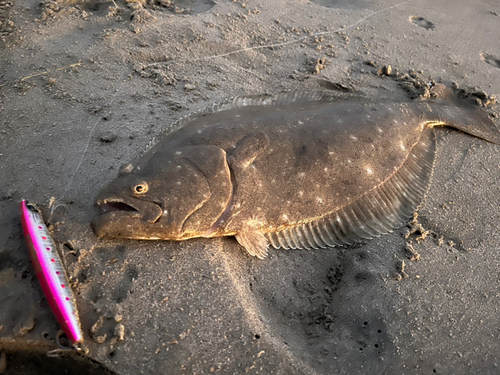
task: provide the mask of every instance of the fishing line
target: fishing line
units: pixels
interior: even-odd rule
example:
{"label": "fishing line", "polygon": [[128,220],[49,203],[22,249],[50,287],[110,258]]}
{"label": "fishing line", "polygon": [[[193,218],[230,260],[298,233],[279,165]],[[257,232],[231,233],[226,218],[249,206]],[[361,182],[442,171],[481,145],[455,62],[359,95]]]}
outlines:
{"label": "fishing line", "polygon": [[[337,33],[343,31],[348,30],[360,24],[376,15],[401,6],[409,2],[411,0],[407,0],[394,5],[393,5],[371,13],[352,24],[332,31],[319,32],[286,42],[245,48],[222,54],[204,57],[187,59],[184,61],[201,61],[224,57],[239,53],[255,50],[269,48],[276,48],[296,43],[319,36]],[[76,175],[82,164],[91,142],[91,138],[101,119],[99,118],[93,125],[86,143],[77,166],[62,196],[58,199],[51,199],[49,205],[51,218],[55,209],[64,205],[56,203],[61,200],[66,196],[72,185]],[[118,94],[121,90],[117,88],[111,99],[110,104],[111,105]],[[161,64],[161,62],[156,62],[151,64],[145,65],[145,67]],[[24,77],[28,79],[32,77]]]}
{"label": "fishing line", "polygon": [[[57,204],[58,200],[60,203],[70,189],[72,185],[76,175],[82,164],[89,147],[93,134],[96,129],[98,124],[100,123],[102,119],[98,118],[92,127],[87,140],[86,144],[84,148],[77,166],[65,190],[60,198],[58,199],[51,198],[49,202],[50,214],[48,221],[50,222],[50,220],[55,209],[59,207],[64,205],[63,203]],[[116,97],[121,90],[117,89],[113,95],[110,100],[109,105],[113,104]]]}
{"label": "fishing line", "polygon": [[405,1],[383,9],[374,12],[352,24],[348,26],[340,28],[336,30],[330,31],[320,32],[290,41],[276,44],[272,44],[261,46],[257,46],[245,48],[238,50],[219,55],[210,56],[202,58],[194,59],[189,59],[192,61],[206,60],[215,58],[228,56],[234,54],[247,51],[268,48],[275,48],[292,44],[300,42],[309,38],[317,37],[318,36],[331,34],[347,30],[352,28],[372,17],[378,14],[400,6],[410,1],[410,0]]}
{"label": "fishing line", "polygon": [[[385,12],[389,10],[403,5],[409,2],[411,0],[406,0],[406,1],[390,6],[374,12],[362,18],[353,24],[330,31],[319,32],[286,42],[245,48],[218,55],[196,58],[186,59],[185,62],[190,61],[200,61],[212,59],[229,56],[235,54],[248,51],[269,48],[276,48],[296,43],[312,38],[319,36],[337,33],[343,31],[348,30],[360,24],[378,14]],[[156,62],[144,66],[147,67],[157,64],[161,64],[163,62]]]}

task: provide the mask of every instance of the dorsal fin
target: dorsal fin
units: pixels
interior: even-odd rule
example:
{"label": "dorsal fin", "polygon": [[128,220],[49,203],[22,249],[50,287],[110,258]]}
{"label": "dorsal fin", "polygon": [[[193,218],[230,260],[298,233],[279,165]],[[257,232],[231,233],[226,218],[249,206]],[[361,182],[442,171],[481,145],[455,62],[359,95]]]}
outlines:
{"label": "dorsal fin", "polygon": [[370,239],[392,231],[410,218],[421,203],[430,184],[435,156],[436,144],[435,138],[432,130],[427,129],[422,135],[419,141],[412,149],[403,165],[386,181],[355,201],[328,215],[314,221],[303,223],[275,232],[265,234],[270,243],[276,248],[293,249],[313,249],[337,246],[346,246],[366,239]]}

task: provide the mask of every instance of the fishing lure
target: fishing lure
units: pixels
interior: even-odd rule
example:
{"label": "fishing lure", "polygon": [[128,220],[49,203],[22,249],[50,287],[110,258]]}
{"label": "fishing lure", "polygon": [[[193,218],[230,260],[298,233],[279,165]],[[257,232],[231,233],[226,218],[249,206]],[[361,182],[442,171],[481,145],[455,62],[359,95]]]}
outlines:
{"label": "fishing lure", "polygon": [[25,238],[29,248],[30,257],[43,292],[53,312],[72,345],[76,348],[77,344],[83,342],[83,335],[80,323],[75,299],[70,287],[69,281],[53,240],[51,237],[40,212],[35,204],[22,200],[20,204],[20,211],[22,224]]}

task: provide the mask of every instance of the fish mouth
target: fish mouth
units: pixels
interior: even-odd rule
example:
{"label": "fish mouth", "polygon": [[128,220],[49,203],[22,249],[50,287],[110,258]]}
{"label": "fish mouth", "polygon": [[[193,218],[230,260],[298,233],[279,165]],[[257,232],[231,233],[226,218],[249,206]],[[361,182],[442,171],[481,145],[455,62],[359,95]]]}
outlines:
{"label": "fish mouth", "polygon": [[100,209],[105,213],[116,211],[135,212],[139,212],[138,210],[131,206],[123,202],[115,201],[103,200],[105,201],[97,202],[96,205]]}
{"label": "fish mouth", "polygon": [[125,228],[133,228],[146,227],[157,222],[163,214],[163,209],[159,204],[152,202],[124,195],[107,195],[105,196],[99,196],[95,202],[95,206],[99,208],[103,213],[92,220],[91,224],[94,231],[99,237],[130,237],[130,235],[124,236],[123,233]]}

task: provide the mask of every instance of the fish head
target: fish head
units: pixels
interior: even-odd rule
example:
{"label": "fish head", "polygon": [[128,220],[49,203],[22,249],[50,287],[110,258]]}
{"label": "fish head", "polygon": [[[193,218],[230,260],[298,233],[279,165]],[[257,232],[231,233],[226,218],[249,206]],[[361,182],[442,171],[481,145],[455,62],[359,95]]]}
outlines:
{"label": "fish head", "polygon": [[162,149],[158,149],[144,157],[136,163],[122,166],[117,177],[101,190],[94,204],[104,212],[92,221],[93,230],[99,237],[118,238],[180,240],[201,236],[212,228],[229,204],[232,192],[231,177],[224,150],[214,146],[202,145]]}

